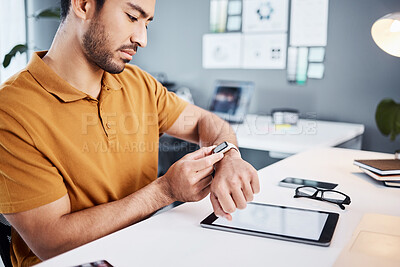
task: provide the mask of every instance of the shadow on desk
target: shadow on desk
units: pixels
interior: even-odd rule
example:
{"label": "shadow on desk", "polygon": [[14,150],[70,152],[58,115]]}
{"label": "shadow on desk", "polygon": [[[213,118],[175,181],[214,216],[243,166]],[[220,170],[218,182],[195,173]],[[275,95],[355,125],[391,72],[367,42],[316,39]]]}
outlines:
{"label": "shadow on desk", "polygon": [[243,159],[248,162],[257,170],[259,170],[265,167],[274,163],[278,162],[280,159],[272,158],[269,156],[269,152],[267,151],[255,150],[251,149],[239,148]]}
{"label": "shadow on desk", "polygon": [[[172,165],[181,158],[187,154],[195,151],[199,149],[199,146],[196,144],[184,141],[180,139],[165,134],[159,138],[159,147],[158,170],[158,177],[162,176],[167,172],[171,165]],[[153,216],[162,213],[178,206],[185,202],[181,202],[177,201],[173,203],[160,209],[153,214]]]}
{"label": "shadow on desk", "polygon": [[199,145],[192,143],[188,142],[165,134],[159,138],[159,147],[158,170],[158,177],[162,176],[167,172],[171,165],[172,165],[181,158],[187,154],[195,151],[199,149]]}

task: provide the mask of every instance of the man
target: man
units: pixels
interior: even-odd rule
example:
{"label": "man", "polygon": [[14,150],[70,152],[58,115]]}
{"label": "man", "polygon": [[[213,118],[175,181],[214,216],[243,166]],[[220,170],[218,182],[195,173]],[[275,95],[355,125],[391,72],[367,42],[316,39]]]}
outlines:
{"label": "man", "polygon": [[[14,266],[31,265],[116,231],[144,219],[160,208],[176,201],[198,201],[209,195],[215,214],[231,219],[231,213],[238,208],[243,209],[259,190],[258,175],[251,165],[242,160],[237,149],[231,149],[225,153],[212,153],[213,147],[225,141],[236,144],[236,139],[230,125],[206,111],[185,102],[170,93],[149,75],[135,66],[127,65],[139,47],[145,47],[147,43],[147,26],[153,18],[156,0],[63,0],[61,24],[49,51],[34,54],[27,68],[14,76],[2,85],[0,92],[0,211],[13,226],[11,255]],[[158,137],[163,133],[198,143],[202,148],[184,157],[173,165],[164,176],[157,178]],[[215,170],[214,178],[210,175]]]}

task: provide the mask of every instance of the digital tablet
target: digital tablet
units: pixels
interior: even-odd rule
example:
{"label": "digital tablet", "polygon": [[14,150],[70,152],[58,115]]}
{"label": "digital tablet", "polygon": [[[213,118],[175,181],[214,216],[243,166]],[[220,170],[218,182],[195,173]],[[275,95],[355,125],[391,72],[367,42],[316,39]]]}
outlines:
{"label": "digital tablet", "polygon": [[291,241],[323,246],[329,246],[339,218],[339,214],[330,212],[310,210],[288,207],[257,203],[248,203],[247,208],[243,210],[237,210],[232,215],[232,221],[228,221],[227,219],[218,217],[213,213],[200,223],[202,227],[239,233],[245,234]]}

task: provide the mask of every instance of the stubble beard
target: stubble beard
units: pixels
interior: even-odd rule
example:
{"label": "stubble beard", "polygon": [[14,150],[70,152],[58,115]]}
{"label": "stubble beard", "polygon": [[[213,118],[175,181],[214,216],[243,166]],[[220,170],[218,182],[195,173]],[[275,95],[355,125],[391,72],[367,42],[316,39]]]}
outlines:
{"label": "stubble beard", "polygon": [[121,73],[124,69],[126,63],[129,63],[129,60],[121,59],[124,64],[118,64],[113,58],[113,52],[108,49],[109,41],[109,36],[106,34],[104,25],[100,24],[96,18],[91,23],[88,31],[84,34],[83,39],[83,45],[86,56],[89,61],[105,71],[112,74],[116,74]]}

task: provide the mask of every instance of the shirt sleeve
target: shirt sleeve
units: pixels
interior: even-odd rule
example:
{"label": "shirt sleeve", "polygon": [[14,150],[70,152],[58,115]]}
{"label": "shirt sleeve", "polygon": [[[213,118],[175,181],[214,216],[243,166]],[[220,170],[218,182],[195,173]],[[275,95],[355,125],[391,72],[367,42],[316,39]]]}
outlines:
{"label": "shirt sleeve", "polygon": [[168,130],[178,118],[187,105],[189,103],[180,98],[174,93],[169,91],[157,81],[156,91],[157,103],[159,130],[160,134],[161,134]]}
{"label": "shirt sleeve", "polygon": [[[144,92],[145,91],[151,95],[148,96],[151,103],[151,110],[146,110],[143,112],[150,112],[157,116],[159,132],[160,136],[171,127],[178,118],[188,104],[189,103],[180,98],[174,93],[169,91],[158,81],[151,75],[145,71],[141,70],[138,66],[132,66],[134,65],[125,67],[132,70],[133,79],[136,79],[136,83],[143,85]],[[150,103],[145,103],[146,105]]]}
{"label": "shirt sleeve", "polygon": [[0,111],[0,213],[14,213],[28,210],[50,203],[64,196],[67,192],[63,179],[59,172],[43,154],[36,148],[32,139],[25,129],[14,119],[3,111]]}

